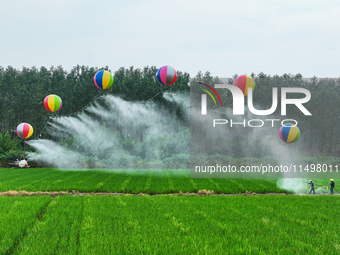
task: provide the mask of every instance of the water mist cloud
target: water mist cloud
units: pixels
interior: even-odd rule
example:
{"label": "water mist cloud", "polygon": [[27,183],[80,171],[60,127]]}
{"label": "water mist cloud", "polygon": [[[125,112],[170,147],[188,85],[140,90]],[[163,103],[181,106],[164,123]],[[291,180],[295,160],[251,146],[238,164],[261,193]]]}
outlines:
{"label": "water mist cloud", "polygon": [[[175,110],[162,107],[152,102],[128,102],[111,95],[107,95],[99,98],[90,106],[82,112],[72,116],[51,119],[47,126],[47,131],[52,136],[52,140],[42,139],[30,141],[29,145],[35,148],[39,151],[28,154],[28,159],[42,162],[58,168],[135,168],[153,164],[159,167],[165,167],[172,163],[171,159],[178,157],[184,160],[189,157],[189,143],[190,139],[188,128],[183,127],[183,121],[176,114]],[[187,95],[172,95],[166,92],[163,97],[173,103],[173,107],[182,111],[185,119],[189,116],[189,108],[184,107],[190,103]]]}

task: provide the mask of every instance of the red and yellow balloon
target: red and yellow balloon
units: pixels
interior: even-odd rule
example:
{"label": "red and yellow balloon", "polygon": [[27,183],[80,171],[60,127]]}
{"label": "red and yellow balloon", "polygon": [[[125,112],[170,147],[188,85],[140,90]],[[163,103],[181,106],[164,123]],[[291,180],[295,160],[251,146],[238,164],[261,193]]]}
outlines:
{"label": "red and yellow balloon", "polygon": [[240,75],[234,80],[233,85],[234,85],[241,89],[245,97],[246,96],[248,95],[248,88],[252,88],[252,91],[254,91],[255,87],[255,83],[252,77],[248,75]]}
{"label": "red and yellow balloon", "polygon": [[48,95],[44,100],[44,105],[47,110],[51,112],[55,112],[59,110],[62,106],[62,101],[60,97],[52,94],[53,95]]}
{"label": "red and yellow balloon", "polygon": [[26,123],[22,123],[17,126],[16,131],[18,136],[24,139],[29,138],[33,133],[33,128],[30,124]]}

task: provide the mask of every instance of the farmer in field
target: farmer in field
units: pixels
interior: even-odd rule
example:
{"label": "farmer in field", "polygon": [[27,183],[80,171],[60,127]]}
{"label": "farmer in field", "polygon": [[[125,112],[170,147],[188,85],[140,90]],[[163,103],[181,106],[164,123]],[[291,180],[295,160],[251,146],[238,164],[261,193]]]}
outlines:
{"label": "farmer in field", "polygon": [[310,180],[309,183],[306,183],[312,186],[311,187],[309,194],[311,194],[312,190],[315,195],[315,191],[314,186],[315,186],[312,180]]}
{"label": "farmer in field", "polygon": [[26,167],[24,168],[28,168],[29,167],[27,162],[23,154],[21,154],[20,159],[19,163],[18,161],[18,166],[21,168]]}
{"label": "farmer in field", "polygon": [[330,187],[329,186],[331,187],[330,192],[332,194],[334,194],[334,190],[335,184],[333,179],[330,179],[331,183],[326,187]]}

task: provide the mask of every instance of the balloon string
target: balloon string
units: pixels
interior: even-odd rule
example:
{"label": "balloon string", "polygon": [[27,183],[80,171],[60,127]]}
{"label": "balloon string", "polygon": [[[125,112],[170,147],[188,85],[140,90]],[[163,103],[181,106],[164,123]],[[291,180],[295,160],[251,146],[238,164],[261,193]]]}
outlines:
{"label": "balloon string", "polygon": [[48,119],[45,123],[45,124],[42,130],[39,135],[38,135],[33,139],[35,140],[41,136],[41,135],[48,123]]}
{"label": "balloon string", "polygon": [[103,95],[98,95],[96,96],[87,104],[82,108],[79,110],[70,114],[60,116],[54,117],[49,117],[52,118],[56,118],[63,117],[67,116],[66,117],[76,114],[81,111],[83,110],[89,105],[96,99],[101,96]]}
{"label": "balloon string", "polygon": [[161,91],[159,92],[155,95],[149,99],[145,101],[147,102],[151,100],[164,91]]}
{"label": "balloon string", "polygon": [[66,117],[76,114],[81,111],[83,110],[89,105],[97,98],[102,95],[96,95],[93,99],[82,108],[79,110],[78,110],[75,112],[69,114],[58,116],[50,116],[48,120],[46,121],[42,130],[34,139],[34,140],[39,139],[39,138],[44,131],[49,121],[49,119],[53,119],[62,117]]}
{"label": "balloon string", "polygon": [[[50,116],[48,120],[46,122],[42,130],[34,139],[34,140],[39,139],[39,138],[44,131],[49,121],[49,119],[52,119],[64,117],[68,117],[76,114],[82,111],[95,100],[102,95],[96,95],[92,100],[83,107],[75,112],[69,114],[58,116]],[[147,100],[145,101],[147,102],[151,100],[161,93],[166,92],[169,90],[164,90],[159,92]]]}
{"label": "balloon string", "polygon": [[181,101],[185,104],[189,105],[190,108],[190,103],[187,102],[182,99],[176,95],[177,94],[171,91],[165,91],[172,94],[172,96],[176,97],[177,99]]}

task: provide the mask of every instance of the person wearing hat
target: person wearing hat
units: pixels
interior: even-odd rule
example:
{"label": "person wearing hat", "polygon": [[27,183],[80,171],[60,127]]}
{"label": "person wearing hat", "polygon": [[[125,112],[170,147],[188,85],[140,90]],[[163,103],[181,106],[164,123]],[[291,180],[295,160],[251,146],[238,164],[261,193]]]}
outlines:
{"label": "person wearing hat", "polygon": [[311,179],[309,183],[306,183],[312,186],[311,187],[309,194],[311,194],[312,190],[315,195],[315,191],[314,186],[315,186],[312,180]]}
{"label": "person wearing hat", "polygon": [[333,179],[330,179],[331,183],[326,187],[330,187],[329,186],[331,187],[330,192],[332,194],[334,194],[334,190],[335,184]]}

